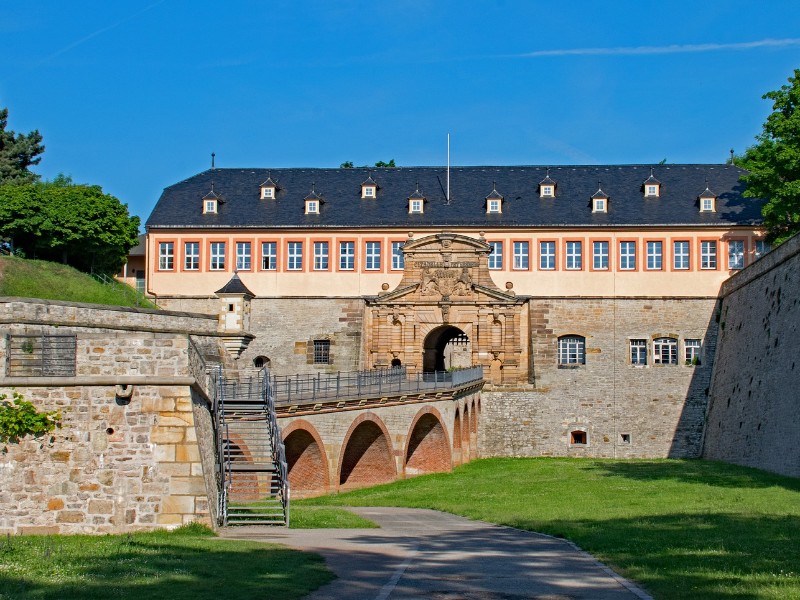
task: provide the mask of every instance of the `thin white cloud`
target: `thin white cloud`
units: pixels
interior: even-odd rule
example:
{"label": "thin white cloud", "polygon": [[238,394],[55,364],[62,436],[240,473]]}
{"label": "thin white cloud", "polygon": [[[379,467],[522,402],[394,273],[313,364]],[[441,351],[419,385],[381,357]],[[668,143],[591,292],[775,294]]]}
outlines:
{"label": "thin white cloud", "polygon": [[696,53],[735,50],[743,50],[772,47],[777,48],[795,46],[800,46],[800,38],[788,38],[784,39],[766,39],[748,42],[730,43],[678,44],[663,46],[603,47],[543,50],[511,55],[509,57],[522,58],[573,56],[631,55],[644,55],[690,53]]}
{"label": "thin white cloud", "polygon": [[110,25],[95,31],[77,40],[58,50],[41,60],[39,64],[45,63],[92,39],[117,27],[129,21],[134,19],[140,15],[166,1],[167,0],[159,0],[124,18]]}

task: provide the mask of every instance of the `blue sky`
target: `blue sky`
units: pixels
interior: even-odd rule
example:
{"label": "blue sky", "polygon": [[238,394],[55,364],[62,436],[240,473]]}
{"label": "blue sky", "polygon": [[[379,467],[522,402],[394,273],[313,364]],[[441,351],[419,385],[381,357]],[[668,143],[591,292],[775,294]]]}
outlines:
{"label": "blue sky", "polygon": [[335,167],[349,159],[358,165],[394,158],[399,165],[441,165],[446,163],[446,134],[451,133],[451,160],[454,165],[640,163],[714,163],[751,145],[771,107],[761,94],[781,86],[800,63],[800,8],[795,0],[715,1],[439,1],[346,2],[159,0],[129,0],[0,2],[0,105],[10,109],[9,127],[19,133],[39,128],[47,149],[37,171],[48,179],[63,171],[77,181],[102,185],[145,220],[164,187],[209,167],[212,150],[219,167]]}

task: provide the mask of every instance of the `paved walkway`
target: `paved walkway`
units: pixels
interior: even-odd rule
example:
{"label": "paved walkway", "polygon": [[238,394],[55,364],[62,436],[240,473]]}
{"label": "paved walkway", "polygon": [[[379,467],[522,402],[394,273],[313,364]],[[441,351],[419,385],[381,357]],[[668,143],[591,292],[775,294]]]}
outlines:
{"label": "paved walkway", "polygon": [[392,508],[351,508],[354,512],[379,524],[381,529],[297,529],[249,527],[231,528],[222,533],[223,537],[274,542],[322,554],[338,579],[309,596],[307,600],[394,600],[424,598],[434,600],[646,600],[650,596],[568,542],[547,536],[489,524],[430,510]]}

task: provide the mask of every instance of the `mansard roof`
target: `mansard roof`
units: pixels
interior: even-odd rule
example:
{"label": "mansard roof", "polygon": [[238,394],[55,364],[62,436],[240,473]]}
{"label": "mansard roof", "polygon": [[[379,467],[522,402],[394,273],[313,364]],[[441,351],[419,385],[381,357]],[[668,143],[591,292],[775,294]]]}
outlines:
{"label": "mansard roof", "polygon": [[[373,228],[406,227],[511,227],[704,226],[760,225],[763,200],[743,198],[745,186],[739,179],[746,171],[734,165],[665,164],[657,167],[662,191],[658,202],[645,202],[641,193],[642,182],[650,175],[650,165],[566,166],[549,167],[549,174],[558,184],[558,198],[543,201],[539,194],[539,183],[549,175],[547,166],[507,166],[455,167],[450,169],[450,200],[446,200],[446,167],[405,167],[372,169],[381,183],[381,197],[367,202],[360,197],[364,171],[353,169],[290,168],[286,169],[217,169],[204,171],[165,189],[146,223],[147,229],[208,228]],[[585,200],[596,192],[598,180],[614,195],[614,204],[607,213],[592,212]],[[312,216],[304,214],[304,200],[315,183],[325,190],[326,210]],[[484,191],[493,182],[504,191],[505,206],[502,213],[486,213]],[[202,214],[197,203],[209,190],[213,179],[215,191],[226,199],[217,212]],[[716,191],[716,212],[701,212],[696,209],[697,192],[707,186]],[[408,213],[408,191],[425,188],[428,205],[423,213]],[[260,201],[259,185],[270,176],[279,188],[274,201]]]}

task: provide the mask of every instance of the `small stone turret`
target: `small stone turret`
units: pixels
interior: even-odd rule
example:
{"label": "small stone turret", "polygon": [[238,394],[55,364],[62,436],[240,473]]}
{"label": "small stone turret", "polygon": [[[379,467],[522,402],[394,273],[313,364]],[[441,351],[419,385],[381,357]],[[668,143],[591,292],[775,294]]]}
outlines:
{"label": "small stone turret", "polygon": [[255,336],[248,332],[250,325],[250,301],[256,296],[245,286],[236,272],[225,286],[215,292],[216,297],[220,298],[219,329],[223,334],[223,341],[226,349],[234,358],[238,358],[241,353]]}

